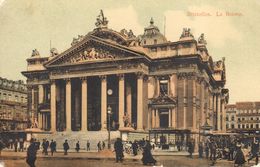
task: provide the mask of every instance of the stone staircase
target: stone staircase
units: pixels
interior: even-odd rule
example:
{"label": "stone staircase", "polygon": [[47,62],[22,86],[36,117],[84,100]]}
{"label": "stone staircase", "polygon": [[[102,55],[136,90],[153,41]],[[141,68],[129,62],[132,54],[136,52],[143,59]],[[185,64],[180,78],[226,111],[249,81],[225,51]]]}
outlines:
{"label": "stone staircase", "polygon": [[[108,132],[106,131],[90,131],[84,132],[76,131],[73,131],[69,132],[58,132],[46,134],[40,133],[33,134],[33,138],[34,137],[41,142],[46,138],[46,139],[50,141],[52,140],[56,141],[57,145],[57,150],[63,149],[63,144],[67,138],[70,148],[70,150],[75,150],[75,148],[77,141],[79,141],[81,150],[86,150],[86,144],[88,139],[90,142],[90,149],[93,150],[97,150],[97,143],[100,141],[105,141],[106,145],[106,149],[107,148],[108,138]],[[119,131],[111,131],[110,135],[111,141],[111,143],[114,143],[115,139],[121,136]]]}

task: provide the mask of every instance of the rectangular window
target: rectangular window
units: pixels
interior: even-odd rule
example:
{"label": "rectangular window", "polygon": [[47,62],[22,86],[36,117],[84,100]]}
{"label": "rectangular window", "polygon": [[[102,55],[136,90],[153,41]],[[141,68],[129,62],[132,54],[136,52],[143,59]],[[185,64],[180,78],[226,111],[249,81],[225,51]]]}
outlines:
{"label": "rectangular window", "polygon": [[238,125],[238,129],[242,128],[241,127],[239,123]]}
{"label": "rectangular window", "polygon": [[167,95],[168,93],[168,80],[161,80],[159,81],[160,83],[160,94],[163,95]]}

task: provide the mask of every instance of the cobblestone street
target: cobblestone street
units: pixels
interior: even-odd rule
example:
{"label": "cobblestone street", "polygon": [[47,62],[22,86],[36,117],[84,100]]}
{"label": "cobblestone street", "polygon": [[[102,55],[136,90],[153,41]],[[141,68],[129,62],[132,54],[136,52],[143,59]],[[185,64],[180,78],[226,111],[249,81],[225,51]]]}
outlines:
{"label": "cobblestone street", "polygon": [[[46,159],[39,158],[36,163],[37,167],[45,166],[60,167],[86,167],[84,166],[93,167],[100,167],[104,166],[109,167],[118,167],[122,166],[127,167],[141,167],[143,166],[141,161],[139,160],[131,160],[127,159],[122,163],[116,163],[111,159],[107,160],[107,159],[96,160],[80,159],[70,159],[69,157],[66,159],[58,159],[60,158],[54,159],[52,158],[48,159],[44,158]],[[210,162],[204,159],[196,159],[198,158],[191,159],[184,156],[161,156],[157,157],[154,158],[156,158],[158,162],[156,166],[171,167],[206,167],[210,166]],[[4,162],[6,167],[27,167],[27,164],[25,163],[25,159],[19,159],[15,160],[0,160]],[[214,165],[217,166],[230,167],[234,166],[233,163],[225,160],[220,160]],[[247,167],[252,166],[253,161],[249,164],[251,165],[246,164],[245,166]]]}

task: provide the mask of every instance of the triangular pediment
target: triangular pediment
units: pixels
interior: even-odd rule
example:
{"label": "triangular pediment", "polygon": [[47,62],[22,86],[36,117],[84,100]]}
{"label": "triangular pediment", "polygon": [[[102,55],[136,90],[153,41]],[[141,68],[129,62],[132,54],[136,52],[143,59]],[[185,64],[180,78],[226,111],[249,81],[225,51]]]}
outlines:
{"label": "triangular pediment", "polygon": [[145,54],[138,51],[136,51],[125,46],[122,46],[112,42],[90,35],[90,36],[85,37],[81,42],[73,46],[67,50],[56,57],[49,61],[45,64],[46,67],[59,66],[65,66],[69,65],[95,63],[107,61],[114,61],[128,59],[138,59],[147,58]]}

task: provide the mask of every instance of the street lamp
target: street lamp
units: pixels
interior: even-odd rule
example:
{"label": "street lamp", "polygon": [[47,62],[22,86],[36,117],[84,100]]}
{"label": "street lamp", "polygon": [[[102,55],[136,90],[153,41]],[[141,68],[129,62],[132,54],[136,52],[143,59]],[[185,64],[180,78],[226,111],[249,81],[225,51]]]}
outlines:
{"label": "street lamp", "polygon": [[109,104],[107,109],[108,117],[108,149],[112,148],[111,147],[110,134],[110,118],[112,111],[112,109]]}

